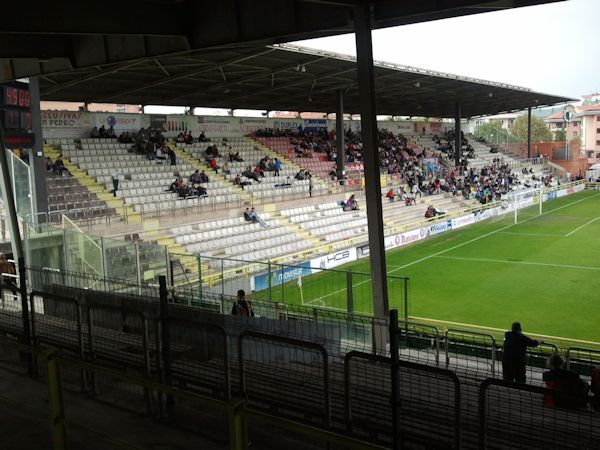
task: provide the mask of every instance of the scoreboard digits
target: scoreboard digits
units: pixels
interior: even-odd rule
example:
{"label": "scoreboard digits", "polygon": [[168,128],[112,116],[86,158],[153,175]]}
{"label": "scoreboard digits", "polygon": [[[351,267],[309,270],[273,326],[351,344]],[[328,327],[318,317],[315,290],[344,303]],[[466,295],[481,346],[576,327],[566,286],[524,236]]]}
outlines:
{"label": "scoreboard digits", "polygon": [[13,81],[0,84],[0,123],[3,127],[5,131],[5,144],[9,147],[31,147],[33,144],[34,136],[31,130],[32,126],[31,113],[30,109],[31,105],[31,98],[28,83]]}

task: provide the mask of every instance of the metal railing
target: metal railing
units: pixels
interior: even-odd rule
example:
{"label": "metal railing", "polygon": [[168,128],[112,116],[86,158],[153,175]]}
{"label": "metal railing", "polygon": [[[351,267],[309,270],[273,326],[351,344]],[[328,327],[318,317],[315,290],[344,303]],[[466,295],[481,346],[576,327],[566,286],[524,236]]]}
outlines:
{"label": "metal railing", "polygon": [[[478,407],[479,411],[479,450],[512,449],[539,449],[560,450],[568,448],[597,448],[600,437],[600,415],[585,408],[586,397],[546,388],[496,379],[487,379],[479,387]],[[557,406],[561,404],[570,406]]]}

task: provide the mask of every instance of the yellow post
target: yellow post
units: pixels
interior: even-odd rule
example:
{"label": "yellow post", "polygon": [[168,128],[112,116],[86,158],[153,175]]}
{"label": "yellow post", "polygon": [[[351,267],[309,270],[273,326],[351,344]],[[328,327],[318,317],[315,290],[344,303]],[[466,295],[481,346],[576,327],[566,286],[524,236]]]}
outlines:
{"label": "yellow post", "polygon": [[57,350],[51,349],[46,354],[48,383],[49,393],[50,419],[52,432],[53,450],[67,450],[67,436],[65,412],[63,398],[62,384],[61,383],[59,362],[57,358],[58,354]]}
{"label": "yellow post", "polygon": [[228,411],[229,421],[229,432],[230,450],[246,450],[248,447],[247,423],[243,413],[244,400],[236,399],[231,401]]}

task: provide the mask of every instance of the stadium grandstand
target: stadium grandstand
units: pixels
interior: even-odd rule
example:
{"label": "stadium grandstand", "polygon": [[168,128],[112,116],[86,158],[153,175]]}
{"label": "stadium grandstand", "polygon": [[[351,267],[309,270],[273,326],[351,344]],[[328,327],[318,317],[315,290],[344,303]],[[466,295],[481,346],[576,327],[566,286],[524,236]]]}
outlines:
{"label": "stadium grandstand", "polygon": [[[4,70],[0,167],[2,174],[0,285],[0,416],[7,425],[3,441],[8,448],[199,448],[522,449],[600,449],[600,342],[594,305],[597,285],[588,278],[599,270],[593,258],[600,183],[566,178],[542,155],[520,157],[503,151],[461,130],[461,119],[565,103],[571,99],[510,85],[371,60],[371,29],[544,2],[466,1],[459,9],[415,5],[411,12],[387,2],[286,1],[266,13],[273,2],[206,4],[196,28],[185,30],[193,2],[139,2],[123,6],[122,16],[141,14],[132,31],[120,17],[80,17],[64,6],[38,8],[54,19],[48,24],[37,21],[0,32],[9,69]],[[334,112],[338,120],[169,114],[40,111],[40,100],[94,102]],[[532,338],[520,361],[527,382],[507,380],[505,335],[515,314],[531,324],[524,329]],[[289,45],[283,42],[351,31],[357,32],[357,58]],[[564,362],[562,371],[586,387],[578,390],[549,379],[548,359]],[[554,300],[590,283],[565,307]],[[589,308],[587,317],[570,320],[571,309]],[[376,121],[376,112],[411,119]],[[9,119],[14,112],[28,119],[14,126]],[[339,120],[347,113],[360,114],[362,120]],[[303,9],[294,24],[284,19]],[[504,267],[490,276],[494,263]]]}

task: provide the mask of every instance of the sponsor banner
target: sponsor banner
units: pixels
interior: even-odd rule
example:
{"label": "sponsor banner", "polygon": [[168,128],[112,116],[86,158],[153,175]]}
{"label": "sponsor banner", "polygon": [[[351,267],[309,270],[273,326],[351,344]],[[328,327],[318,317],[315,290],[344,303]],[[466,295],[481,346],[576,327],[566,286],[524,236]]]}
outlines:
{"label": "sponsor banner", "polygon": [[442,222],[436,223],[422,229],[422,230],[426,230],[426,236],[424,237],[427,237],[439,234],[447,231],[452,229],[452,224],[451,220],[447,220]]}
{"label": "sponsor banner", "polygon": [[151,128],[155,128],[164,129],[164,126],[167,121],[167,116],[165,115],[160,115],[152,114],[149,119],[150,121],[150,126]]}
{"label": "sponsor banner", "polygon": [[326,119],[305,119],[304,122],[304,129],[307,131],[311,132],[323,130],[327,130],[328,128],[328,124]]}
{"label": "sponsor banner", "polygon": [[545,201],[551,200],[556,198],[557,196],[557,195],[556,191],[552,191],[544,194]]}
{"label": "sponsor banner", "polygon": [[421,229],[417,229],[411,231],[405,232],[398,235],[400,239],[399,240],[399,246],[402,246],[410,243],[415,242],[423,238],[424,237],[421,232]]}
{"label": "sponsor banner", "polygon": [[304,128],[304,119],[270,119],[270,125],[266,126],[269,128],[284,130],[288,129],[294,131],[298,131],[298,129]]}
{"label": "sponsor banner", "polygon": [[384,241],[385,246],[386,250],[399,247],[422,239],[426,237],[426,233],[422,233],[421,228],[405,232],[395,235],[386,237]]}
{"label": "sponsor banner", "polygon": [[568,193],[567,189],[561,189],[556,191],[556,197],[560,198],[561,197],[568,195]]}
{"label": "sponsor banner", "polygon": [[430,123],[429,124],[429,129],[432,134],[437,134],[439,135],[442,131],[442,123],[440,122],[432,122]]}
{"label": "sponsor banner", "polygon": [[474,213],[474,218],[475,222],[478,222],[498,215],[498,208],[490,208],[492,209],[487,209],[482,211],[478,211]]}
{"label": "sponsor banner", "polygon": [[268,124],[268,119],[264,118],[239,118],[238,122],[240,131],[243,135],[247,135],[255,132],[260,129],[264,129],[269,127]]}
{"label": "sponsor banner", "polygon": [[322,269],[329,269],[334,268],[339,266],[357,260],[357,248],[351,248],[343,250],[324,256],[313,259],[310,261],[310,265],[313,269],[313,273],[318,273]]}
{"label": "sponsor banner", "polygon": [[369,248],[369,244],[365,244],[356,248],[357,258],[358,259],[365,257],[368,257],[370,254]]}
{"label": "sponsor banner", "polygon": [[356,163],[349,163],[345,164],[345,169],[347,173],[356,172],[364,172],[364,167],[363,163],[358,163],[354,162]]}
{"label": "sponsor banner", "polygon": [[579,192],[584,190],[585,188],[584,184],[580,184],[572,187],[574,192]]}
{"label": "sponsor banner", "polygon": [[309,275],[312,273],[309,262],[304,262],[295,266],[285,266],[277,270],[275,265],[271,273],[266,273],[253,277],[253,283],[252,283],[254,291],[261,291],[269,288],[269,279],[271,287],[279,286],[288,282],[298,280],[298,278]]}
{"label": "sponsor banner", "polygon": [[452,229],[460,228],[474,223],[475,222],[474,215],[475,214],[468,214],[470,215],[460,217],[456,219],[452,219],[452,221],[451,225]]}
{"label": "sponsor banner", "polygon": [[94,124],[99,128],[103,125],[106,129],[113,127],[116,132],[131,131],[137,131],[141,128],[146,128],[150,126],[150,120],[148,115],[119,113],[94,113]]}
{"label": "sponsor banner", "polygon": [[533,198],[527,198],[529,199],[522,200],[518,202],[517,208],[519,209],[528,207],[533,205],[534,203]]}
{"label": "sponsor banner", "polygon": [[42,128],[45,130],[55,129],[66,130],[91,130],[92,126],[92,114],[86,112],[74,111],[41,111],[41,118]]}

